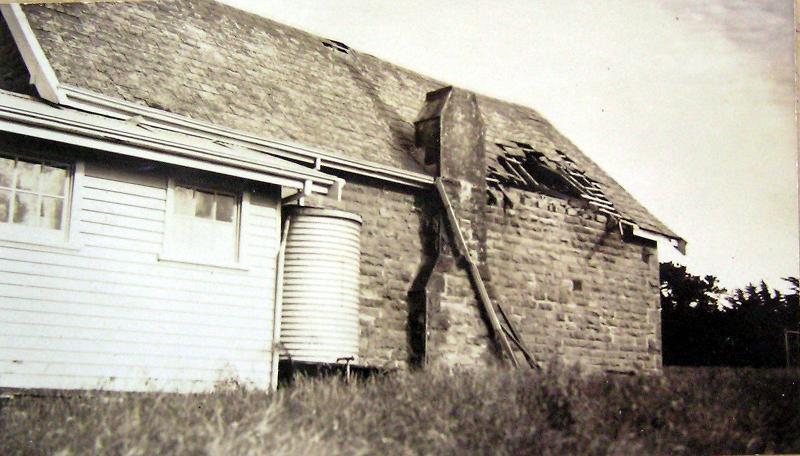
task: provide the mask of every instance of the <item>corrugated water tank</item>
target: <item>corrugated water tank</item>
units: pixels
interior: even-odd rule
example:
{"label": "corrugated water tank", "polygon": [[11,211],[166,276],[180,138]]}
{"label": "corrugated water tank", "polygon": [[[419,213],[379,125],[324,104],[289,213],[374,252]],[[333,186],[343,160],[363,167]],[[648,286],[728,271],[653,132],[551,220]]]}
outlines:
{"label": "corrugated water tank", "polygon": [[358,353],[359,325],[359,279],[361,218],[357,215],[342,211],[312,207],[288,206],[286,210],[289,224],[284,261],[280,340],[282,345],[281,356],[297,361],[320,363],[335,363],[339,358],[356,357]]}

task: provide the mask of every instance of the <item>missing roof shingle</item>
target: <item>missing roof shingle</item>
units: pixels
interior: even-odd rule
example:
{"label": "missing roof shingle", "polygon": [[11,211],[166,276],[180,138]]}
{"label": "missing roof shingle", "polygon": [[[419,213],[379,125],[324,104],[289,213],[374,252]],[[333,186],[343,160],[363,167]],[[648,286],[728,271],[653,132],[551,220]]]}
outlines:
{"label": "missing roof shingle", "polygon": [[321,42],[326,47],[332,49],[345,54],[350,54],[350,47],[344,43],[334,40],[326,39]]}
{"label": "missing roof shingle", "polygon": [[518,147],[521,149],[526,150],[533,150],[533,146],[527,143],[512,141]]}
{"label": "missing roof shingle", "polygon": [[504,195],[503,187],[516,187],[526,190],[535,191],[566,199],[577,198],[584,201],[590,206],[615,220],[625,219],[617,210],[612,202],[606,197],[600,184],[585,174],[573,160],[561,151],[556,150],[556,156],[551,158],[533,148],[530,144],[511,140],[509,144],[495,143],[502,151],[497,157],[497,165],[488,165],[487,183],[490,188],[499,189]]}

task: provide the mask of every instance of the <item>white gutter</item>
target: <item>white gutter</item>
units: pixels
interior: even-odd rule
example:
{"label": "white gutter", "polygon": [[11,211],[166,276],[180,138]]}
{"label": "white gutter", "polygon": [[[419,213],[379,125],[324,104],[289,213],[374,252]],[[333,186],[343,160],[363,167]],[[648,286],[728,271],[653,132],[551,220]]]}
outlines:
{"label": "white gutter", "polygon": [[166,163],[230,175],[247,179],[300,189],[310,188],[313,192],[337,197],[344,183],[343,179],[317,171],[289,161],[249,150],[232,148],[199,138],[176,133],[142,128],[126,122],[48,105],[21,95],[0,91],[0,131],[30,136]]}
{"label": "white gutter", "polygon": [[311,164],[323,168],[342,171],[415,187],[426,187],[434,185],[434,177],[424,174],[367,161],[349,159],[305,146],[269,140],[246,132],[223,127],[207,122],[196,120],[189,117],[117,99],[62,83],[59,88],[66,98],[65,105],[79,109],[125,120],[140,115],[142,124],[214,140],[223,140],[245,147],[299,162]]}

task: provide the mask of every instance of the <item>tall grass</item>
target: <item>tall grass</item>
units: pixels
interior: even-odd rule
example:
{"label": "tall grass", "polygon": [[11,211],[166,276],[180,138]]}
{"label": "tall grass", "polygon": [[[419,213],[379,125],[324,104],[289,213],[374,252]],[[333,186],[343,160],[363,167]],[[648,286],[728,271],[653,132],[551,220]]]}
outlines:
{"label": "tall grass", "polygon": [[302,379],[272,395],[226,386],[213,393],[188,395],[99,393],[62,397],[17,397],[4,403],[0,412],[0,454],[83,454],[90,453],[136,455],[167,454],[384,454],[692,454],[772,452],[800,452],[800,372],[783,370],[669,369],[661,377],[626,377],[584,376],[572,371],[551,369],[548,373],[519,372],[403,373],[350,384],[337,379]]}

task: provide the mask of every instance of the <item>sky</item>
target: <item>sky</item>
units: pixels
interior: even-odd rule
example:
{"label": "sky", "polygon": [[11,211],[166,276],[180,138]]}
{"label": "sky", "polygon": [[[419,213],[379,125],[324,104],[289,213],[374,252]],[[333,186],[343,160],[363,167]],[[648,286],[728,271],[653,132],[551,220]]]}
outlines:
{"label": "sky", "polygon": [[223,0],[228,3],[315,34],[345,42],[358,51],[368,53],[439,80],[536,109],[674,231],[688,241],[687,257],[667,246],[659,247],[660,260],[683,263],[695,275],[713,274],[729,289],[764,280],[771,286],[786,289],[781,277],[799,275],[797,135],[794,114],[794,29],[792,0],[603,0],[503,0],[371,1],[361,0]]}

